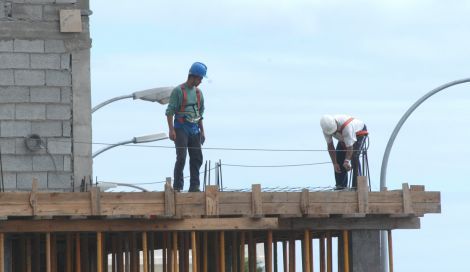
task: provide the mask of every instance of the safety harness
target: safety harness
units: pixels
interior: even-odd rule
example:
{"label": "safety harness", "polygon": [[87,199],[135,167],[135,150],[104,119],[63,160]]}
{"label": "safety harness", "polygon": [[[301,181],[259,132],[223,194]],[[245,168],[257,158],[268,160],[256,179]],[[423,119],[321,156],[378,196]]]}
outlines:
{"label": "safety harness", "polygon": [[[185,111],[186,106],[187,102],[187,92],[185,87],[183,83],[180,87],[182,91],[183,97],[180,109],[180,117],[178,117],[178,121],[181,123],[185,122],[184,121],[184,116],[183,114]],[[201,93],[200,90],[196,87],[197,104],[198,110],[198,114],[200,110],[201,97]]]}
{"label": "safety harness", "polygon": [[[345,127],[355,119],[352,117],[348,119],[347,119],[345,123],[340,127],[339,132],[341,134]],[[368,135],[368,131],[366,130],[361,130],[357,132],[356,133],[356,137],[364,136]]]}

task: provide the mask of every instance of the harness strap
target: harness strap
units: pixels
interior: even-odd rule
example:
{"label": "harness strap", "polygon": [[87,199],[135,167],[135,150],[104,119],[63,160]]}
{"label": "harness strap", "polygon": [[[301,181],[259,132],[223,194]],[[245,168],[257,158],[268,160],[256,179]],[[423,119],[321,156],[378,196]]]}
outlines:
{"label": "harness strap", "polygon": [[[180,112],[184,112],[187,102],[187,92],[185,87],[184,84],[181,84],[180,87],[182,91],[183,97],[180,109]],[[196,92],[197,100],[198,112],[200,109],[201,97],[201,93],[199,89],[196,86]],[[178,121],[181,123],[185,122],[184,121],[184,117],[182,116],[178,118]]]}
{"label": "harness strap", "polygon": [[341,135],[342,133],[342,132],[346,126],[354,120],[354,118],[352,117],[348,119],[347,119],[345,123],[342,123],[344,124],[340,127],[339,132]]}
{"label": "harness strap", "polygon": [[[346,126],[350,124],[354,119],[352,116],[351,118],[347,119],[345,123],[340,127],[339,132],[342,133],[342,132]],[[356,135],[357,137],[364,136],[368,135],[368,131],[366,130],[363,130],[356,132]]]}

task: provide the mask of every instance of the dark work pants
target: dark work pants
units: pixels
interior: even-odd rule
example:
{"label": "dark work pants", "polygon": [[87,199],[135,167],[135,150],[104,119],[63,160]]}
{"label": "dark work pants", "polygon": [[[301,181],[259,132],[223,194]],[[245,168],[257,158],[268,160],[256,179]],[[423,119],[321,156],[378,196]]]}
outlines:
{"label": "dark work pants", "polygon": [[[335,171],[335,176],[336,186],[341,187],[347,187],[348,183],[348,172],[343,166],[346,154],[346,147],[344,142],[338,142],[336,148],[336,159],[338,164],[340,165],[341,173],[336,173]],[[357,177],[361,166],[360,164],[359,157],[360,153],[359,149],[360,149],[364,141],[365,137],[361,136],[362,137],[357,137],[357,141],[353,144],[353,152],[351,160],[352,174],[353,175],[352,180],[352,188],[357,188]]]}
{"label": "dark work pants", "polygon": [[203,161],[203,157],[201,147],[200,134],[193,135],[189,135],[183,130],[185,129],[177,128],[175,129],[176,135],[175,145],[176,149],[176,160],[174,170],[174,179],[173,188],[178,190],[182,190],[184,185],[184,181],[183,172],[186,160],[186,156],[189,152],[190,176],[190,187],[199,187],[200,183],[199,176],[199,172]]}

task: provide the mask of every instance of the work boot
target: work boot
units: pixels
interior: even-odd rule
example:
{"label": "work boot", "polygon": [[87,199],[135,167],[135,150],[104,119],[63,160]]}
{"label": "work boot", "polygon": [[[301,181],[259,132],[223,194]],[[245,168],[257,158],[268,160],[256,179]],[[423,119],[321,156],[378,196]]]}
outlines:
{"label": "work boot", "polygon": [[190,192],[201,192],[200,188],[198,187],[200,186],[190,186],[189,190],[187,191]]}

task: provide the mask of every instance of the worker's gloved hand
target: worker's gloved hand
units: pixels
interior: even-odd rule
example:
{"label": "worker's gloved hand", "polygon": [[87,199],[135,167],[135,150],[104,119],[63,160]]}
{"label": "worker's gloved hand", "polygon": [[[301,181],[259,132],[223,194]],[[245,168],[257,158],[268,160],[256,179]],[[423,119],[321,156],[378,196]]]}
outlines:
{"label": "worker's gloved hand", "polygon": [[200,135],[200,139],[201,145],[203,145],[205,141],[205,136],[204,132],[201,132]]}
{"label": "worker's gloved hand", "polygon": [[339,164],[335,163],[333,164],[334,168],[334,171],[337,173],[341,173],[341,169]]}
{"label": "worker's gloved hand", "polygon": [[348,171],[352,170],[351,169],[351,164],[350,160],[345,160],[343,164],[343,167]]}

